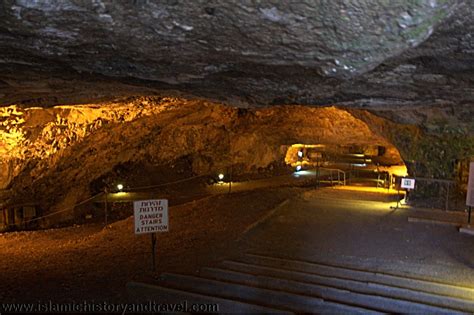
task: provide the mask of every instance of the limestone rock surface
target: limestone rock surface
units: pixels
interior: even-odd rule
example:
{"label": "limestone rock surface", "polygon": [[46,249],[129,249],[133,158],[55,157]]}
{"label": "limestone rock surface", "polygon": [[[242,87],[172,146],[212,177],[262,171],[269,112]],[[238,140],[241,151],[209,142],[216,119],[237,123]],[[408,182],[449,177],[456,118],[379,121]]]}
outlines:
{"label": "limestone rock surface", "polygon": [[0,104],[22,104],[26,106],[43,106],[98,101],[122,96],[151,94],[168,95],[175,93],[224,101],[241,107],[272,104],[341,104],[373,107],[424,104],[465,103],[474,101],[473,85],[474,55],[474,2],[469,0],[417,0],[271,1],[180,1],[176,0],[160,1],[136,0],[132,1],[80,0],[7,0],[0,3]]}

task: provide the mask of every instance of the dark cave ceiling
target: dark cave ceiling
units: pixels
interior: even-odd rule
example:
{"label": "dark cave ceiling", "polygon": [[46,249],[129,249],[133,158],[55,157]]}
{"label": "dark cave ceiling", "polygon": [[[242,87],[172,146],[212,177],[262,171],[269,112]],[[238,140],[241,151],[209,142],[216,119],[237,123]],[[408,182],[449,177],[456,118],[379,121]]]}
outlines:
{"label": "dark cave ceiling", "polygon": [[221,101],[243,107],[279,104],[291,104],[360,106],[378,110],[418,106],[470,106],[474,100],[474,0],[404,0],[238,1],[147,1],[23,0],[7,1],[0,3],[0,105],[45,106],[80,103],[136,95],[181,95]]}

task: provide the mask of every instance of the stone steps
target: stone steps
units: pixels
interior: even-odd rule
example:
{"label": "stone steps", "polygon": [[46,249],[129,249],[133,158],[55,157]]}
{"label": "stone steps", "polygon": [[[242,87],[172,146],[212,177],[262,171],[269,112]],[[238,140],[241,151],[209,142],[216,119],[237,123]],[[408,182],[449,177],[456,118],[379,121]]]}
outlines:
{"label": "stone steps", "polygon": [[198,294],[191,292],[182,291],[160,286],[136,282],[129,282],[126,289],[135,302],[140,302],[157,301],[155,303],[180,304],[187,300],[188,304],[194,303],[205,304],[215,303],[219,305],[219,312],[221,313],[225,312],[228,313],[232,312],[239,313],[264,313],[287,314],[291,313],[271,308],[241,302],[233,300],[219,298],[207,295]]}
{"label": "stone steps", "polygon": [[[203,273],[211,276],[213,271],[220,276],[229,271],[245,274],[241,276],[249,281],[260,281],[267,286],[270,279],[274,284],[276,279],[280,280],[279,287],[284,287],[288,289],[292,286],[297,290],[310,290],[315,295],[325,299],[340,302],[350,300],[351,304],[363,307],[370,307],[375,310],[393,312],[439,312],[445,309],[453,311],[465,311],[474,312],[474,293],[472,289],[451,286],[443,284],[372,273],[372,278],[369,272],[358,271],[344,268],[334,268],[303,262],[282,260],[274,258],[269,258],[259,262],[251,256],[245,256],[239,261],[224,261],[217,270],[203,269]],[[464,297],[452,297],[453,293]],[[246,275],[253,276],[260,280],[250,278]],[[446,292],[450,287],[452,292]]]}
{"label": "stone steps", "polygon": [[246,254],[235,260],[224,261],[217,267],[203,268],[198,276],[167,273],[161,275],[158,285],[150,285],[135,283],[128,288],[133,293],[145,291],[149,298],[154,297],[159,300],[168,299],[185,299],[192,302],[197,300],[206,303],[213,301],[220,301],[220,312],[251,312],[266,313],[278,311],[301,313],[348,313],[352,314],[393,313],[423,313],[450,314],[474,312],[474,289],[454,285],[351,268],[291,259],[279,258],[256,254]]}
{"label": "stone steps", "polygon": [[243,262],[272,266],[291,270],[308,272],[325,276],[330,276],[344,280],[354,280],[366,282],[372,285],[386,285],[395,288],[399,288],[412,289],[418,292],[430,293],[443,296],[443,298],[449,297],[463,299],[474,303],[474,288],[470,288],[441,282],[404,276],[399,276],[381,272],[369,271],[357,268],[340,266],[321,263],[309,262],[300,260],[280,258],[256,254],[247,254],[238,259]]}
{"label": "stone steps", "polygon": [[213,269],[209,268],[203,270],[205,277],[219,280],[245,283],[247,285],[255,286],[273,290],[283,290],[295,294],[308,295],[313,297],[317,297],[325,301],[330,301],[334,303],[338,303],[365,308],[371,310],[383,312],[404,313],[414,312],[419,313],[424,312],[437,313],[445,311],[443,309],[401,300],[367,294],[363,294],[342,289],[338,289],[321,285],[284,279],[267,276],[254,275],[243,272],[238,272],[220,269]]}
{"label": "stone steps", "polygon": [[241,283],[233,283],[225,281],[218,281],[201,277],[172,274],[166,273],[162,275],[161,285],[185,291],[190,291],[205,295],[216,296],[221,298],[230,299],[253,304],[265,306],[298,313],[309,313],[313,312],[322,313],[342,313],[365,314],[374,313],[361,308],[353,307],[325,301],[323,299],[306,295],[301,295],[277,290],[267,289]]}

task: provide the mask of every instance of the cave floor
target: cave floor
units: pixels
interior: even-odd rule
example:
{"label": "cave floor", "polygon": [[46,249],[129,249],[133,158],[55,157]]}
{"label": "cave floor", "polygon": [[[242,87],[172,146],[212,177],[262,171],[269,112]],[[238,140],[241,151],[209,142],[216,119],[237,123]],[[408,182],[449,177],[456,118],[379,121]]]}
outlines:
{"label": "cave floor", "polygon": [[395,203],[382,194],[371,193],[341,189],[328,188],[303,193],[300,197],[292,199],[290,203],[278,210],[270,220],[252,232],[247,234],[240,246],[248,252],[280,257],[333,264],[338,264],[371,270],[430,279],[474,288],[474,240],[473,236],[460,234],[455,226],[445,226],[428,223],[408,223],[408,217],[417,209],[390,209]]}
{"label": "cave floor", "polygon": [[[329,188],[314,190],[303,188],[279,187],[208,196],[199,200],[170,208],[170,232],[159,234],[157,238],[158,266],[156,272],[151,272],[150,239],[148,235],[134,236],[132,217],[116,222],[105,228],[95,224],[40,231],[18,232],[0,234],[0,299],[5,302],[24,302],[49,301],[60,302],[92,300],[97,301],[123,302],[128,299],[125,286],[130,280],[154,283],[162,272],[197,273],[200,267],[216,265],[224,259],[238,256],[248,252],[320,262],[334,263],[406,275],[413,275],[474,287],[474,240],[471,236],[458,233],[456,228],[407,221],[410,210],[391,210],[390,194]],[[286,199],[291,200],[275,211],[269,218],[245,233],[250,226],[269,214],[272,209]]]}
{"label": "cave floor", "polygon": [[38,302],[104,301],[120,303],[127,299],[126,286],[127,281],[150,281],[164,271],[194,273],[200,267],[220,260],[232,254],[236,247],[236,241],[250,225],[266,215],[271,209],[284,200],[298,194],[306,189],[286,187],[237,192],[230,194],[215,194],[169,208],[170,232],[157,234],[157,271],[152,273],[151,256],[151,241],[149,235],[135,236],[133,228],[133,216],[111,224],[105,228],[98,223],[48,230],[13,232],[0,234],[0,299],[3,303]]}

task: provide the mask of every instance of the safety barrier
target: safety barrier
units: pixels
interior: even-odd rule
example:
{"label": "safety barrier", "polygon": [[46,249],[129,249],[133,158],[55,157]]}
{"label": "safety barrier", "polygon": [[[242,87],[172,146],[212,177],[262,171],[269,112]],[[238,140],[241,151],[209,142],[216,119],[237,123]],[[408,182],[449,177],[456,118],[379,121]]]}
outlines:
{"label": "safety barrier", "polygon": [[427,208],[441,209],[446,211],[449,210],[464,210],[465,206],[465,196],[461,190],[458,183],[453,180],[440,179],[415,177],[416,184],[414,190],[410,191],[409,196],[410,201],[417,206]]}
{"label": "safety barrier", "polygon": [[[324,170],[329,171],[329,181],[333,186],[334,182],[338,185],[346,185],[346,172],[343,171],[339,169],[332,168],[328,168],[320,167],[321,170]],[[337,177],[337,181],[336,179]]]}
{"label": "safety barrier", "polygon": [[[3,222],[4,230],[12,227],[17,227],[26,226],[34,222],[42,220],[46,218],[54,216],[65,212],[74,210],[77,207],[85,204],[105,194],[105,192],[100,192],[71,206],[62,209],[57,211],[46,214],[47,215],[38,216],[28,220],[23,220],[20,222],[12,224],[8,222]],[[144,190],[173,185],[193,180],[201,177],[210,176],[208,175],[198,175],[192,177],[165,183],[153,185],[136,187],[127,187],[127,191],[131,191]],[[18,205],[9,205],[4,207],[3,212],[6,211],[6,208],[16,208],[21,207]]]}

